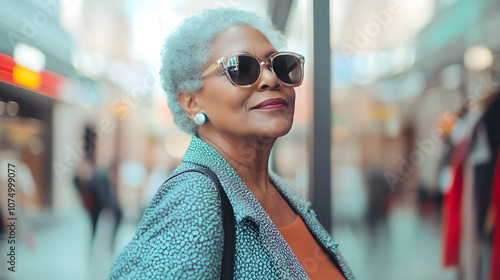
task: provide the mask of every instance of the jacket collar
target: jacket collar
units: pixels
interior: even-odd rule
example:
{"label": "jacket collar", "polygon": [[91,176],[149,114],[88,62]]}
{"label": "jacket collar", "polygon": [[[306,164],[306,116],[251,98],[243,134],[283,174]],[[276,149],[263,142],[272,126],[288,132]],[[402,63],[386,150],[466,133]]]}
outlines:
{"label": "jacket collar", "polygon": [[[250,220],[261,228],[272,228],[273,233],[278,231],[260,204],[255,197],[242,181],[236,172],[222,156],[212,147],[196,136],[193,136],[191,142],[183,159],[184,162],[188,162],[202,166],[213,171],[218,177],[233,207],[236,222],[239,223],[246,219]],[[280,177],[271,171],[270,174],[270,181],[282,195],[296,213],[300,215],[315,237],[327,248],[334,250],[339,245],[333,241],[330,236],[317,220],[316,215],[311,207],[311,203],[300,196]]]}
{"label": "jacket collar", "polygon": [[262,208],[254,196],[240,178],[236,172],[222,156],[212,147],[196,136],[193,136],[191,142],[183,158],[183,162],[187,162],[202,166],[213,171],[218,177],[233,207],[236,221],[238,223],[245,219],[249,219],[258,224],[258,222],[262,219],[259,207]]}

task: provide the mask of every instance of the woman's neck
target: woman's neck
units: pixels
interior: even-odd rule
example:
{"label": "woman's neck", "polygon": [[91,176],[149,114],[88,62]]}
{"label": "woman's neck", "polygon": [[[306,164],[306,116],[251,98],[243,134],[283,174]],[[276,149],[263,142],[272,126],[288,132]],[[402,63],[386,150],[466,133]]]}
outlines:
{"label": "woman's neck", "polygon": [[250,190],[255,194],[258,193],[264,194],[269,192],[269,188],[272,187],[269,180],[269,174],[268,165],[270,153],[276,139],[277,138],[246,137],[233,137],[235,136],[225,137],[218,134],[216,135],[199,135],[200,138],[215,149],[231,166]]}

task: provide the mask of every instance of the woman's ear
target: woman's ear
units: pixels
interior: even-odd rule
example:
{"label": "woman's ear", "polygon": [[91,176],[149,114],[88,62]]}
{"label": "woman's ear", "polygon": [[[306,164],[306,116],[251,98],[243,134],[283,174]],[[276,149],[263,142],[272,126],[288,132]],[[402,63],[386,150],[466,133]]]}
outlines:
{"label": "woman's ear", "polygon": [[178,101],[180,105],[186,113],[191,120],[194,120],[195,115],[201,111],[200,107],[197,101],[196,94],[194,93],[189,93],[179,92],[177,96]]}

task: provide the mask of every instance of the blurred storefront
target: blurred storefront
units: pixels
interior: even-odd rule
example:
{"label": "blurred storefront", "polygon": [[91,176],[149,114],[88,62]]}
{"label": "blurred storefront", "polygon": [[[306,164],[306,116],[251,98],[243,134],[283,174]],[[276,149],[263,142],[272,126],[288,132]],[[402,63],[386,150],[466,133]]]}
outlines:
{"label": "blurred storefront", "polygon": [[30,214],[34,215],[53,210],[60,211],[75,203],[72,182],[76,165],[81,159],[80,143],[84,127],[90,120],[88,113],[96,114],[106,98],[101,95],[104,90],[93,78],[78,71],[74,65],[74,54],[77,48],[74,41],[61,25],[59,18],[59,4],[54,1],[11,1],[3,4],[0,19],[0,36],[7,39],[0,41],[0,89],[2,150],[9,150],[17,153],[9,156],[16,157],[28,167],[20,177],[32,177],[35,191],[24,199],[22,204],[31,209]]}
{"label": "blurred storefront", "polygon": [[2,4],[0,27],[0,36],[5,39],[0,40],[0,92],[2,152],[14,152],[3,156],[17,159],[26,165],[26,169],[19,169],[23,174],[18,175],[24,178],[33,178],[26,181],[32,182],[33,186],[25,186],[19,194],[25,197],[21,200],[31,210],[31,214],[35,214],[41,209],[50,208],[53,204],[53,184],[54,180],[52,169],[54,141],[54,117],[53,112],[58,103],[67,102],[69,89],[63,90],[71,81],[70,77],[74,77],[75,73],[70,61],[71,46],[69,37],[61,27],[49,20],[52,16],[50,10],[46,10],[27,2],[7,2]]}
{"label": "blurred storefront", "polygon": [[[366,204],[366,226],[391,230],[391,217],[413,208],[422,224],[439,231],[439,242],[449,242],[440,230],[447,231],[448,207],[443,208],[443,195],[446,203],[456,170],[451,162],[462,136],[477,138],[480,125],[473,120],[481,118],[495,98],[495,93],[500,85],[499,64],[500,41],[495,36],[500,18],[500,4],[496,1],[366,1],[354,3],[340,0],[330,2],[333,7],[333,56],[334,88],[332,92],[333,104],[333,170],[345,170],[346,165],[359,171],[352,172],[351,181],[357,176],[362,176],[368,199],[365,203],[363,191],[356,193],[348,192],[345,181],[333,182],[334,195],[351,193],[353,204]],[[488,279],[484,271],[490,264],[488,260],[490,245],[482,244],[481,252],[463,251],[460,260],[452,264],[444,259],[449,249],[441,245],[433,252],[436,256],[427,276],[423,272],[419,278],[404,277],[408,279],[441,279],[437,276],[465,279]],[[481,222],[485,215],[485,208],[490,202],[485,196],[493,178],[491,171],[488,182],[476,185],[463,196],[464,204],[455,205],[453,212],[478,211],[478,235],[482,241],[489,233],[484,231]],[[342,204],[343,197],[334,205],[336,218],[341,222],[346,220],[342,213],[352,213],[355,207]],[[485,145],[474,144],[468,153],[474,154],[478,150],[491,159],[496,157],[496,149],[488,150]],[[471,230],[464,230],[460,247],[469,248],[474,242]],[[476,228],[468,213],[461,221],[470,228]],[[494,141],[494,129],[489,128],[489,140]],[[383,273],[374,267],[371,272]],[[376,239],[373,231],[369,240]],[[364,236],[363,232],[358,230],[358,236]],[[361,268],[368,264],[359,262]],[[413,271],[408,263],[407,271]],[[400,271],[392,267],[389,271]],[[442,217],[442,209],[447,209]],[[348,220],[353,223],[351,214]],[[472,197],[477,200],[472,204]]]}

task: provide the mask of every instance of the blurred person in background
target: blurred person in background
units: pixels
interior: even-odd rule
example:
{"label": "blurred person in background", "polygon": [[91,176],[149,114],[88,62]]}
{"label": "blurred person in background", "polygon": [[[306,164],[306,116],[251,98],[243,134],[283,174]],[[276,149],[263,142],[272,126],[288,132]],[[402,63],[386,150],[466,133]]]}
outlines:
{"label": "blurred person in background", "polygon": [[390,198],[390,191],[391,189],[382,170],[375,166],[373,166],[369,171],[366,182],[368,202],[366,210],[366,217],[367,224],[373,235],[377,234],[379,227],[385,229],[387,225],[387,221]]}
{"label": "blurred person in background", "polygon": [[86,158],[77,166],[74,182],[85,208],[90,215],[92,228],[91,243],[93,244],[95,240],[98,222],[102,216],[103,210],[109,211],[113,214],[114,224],[112,228],[110,250],[113,252],[117,229],[121,220],[122,212],[114,192],[113,184],[108,171],[96,166],[96,145],[95,147],[96,133],[92,128],[86,127],[84,132],[85,150]]}
{"label": "blurred person in background", "polygon": [[277,138],[288,133],[292,125],[295,103],[295,87],[302,83],[304,57],[294,53],[277,51],[284,43],[283,36],[272,27],[272,23],[251,13],[229,8],[223,8],[204,11],[183,21],[164,43],[160,73],[175,123],[186,132],[194,136],[182,162],[160,188],[143,215],[136,234],[114,262],[108,279],[220,279],[224,266],[223,249],[225,242],[221,203],[217,189],[218,184],[209,175],[191,171],[195,168],[209,169],[217,176],[234,210],[236,247],[234,255],[229,256],[235,263],[231,265],[229,279],[354,279],[335,242],[319,222],[309,202],[302,198],[280,177],[268,169],[270,152]]}

